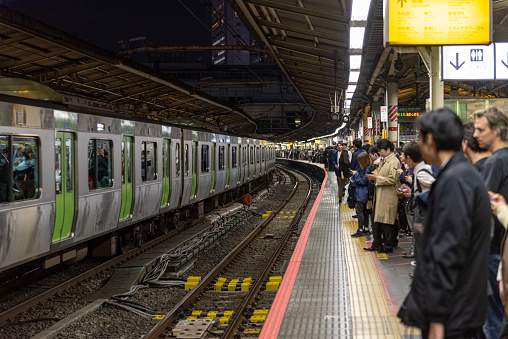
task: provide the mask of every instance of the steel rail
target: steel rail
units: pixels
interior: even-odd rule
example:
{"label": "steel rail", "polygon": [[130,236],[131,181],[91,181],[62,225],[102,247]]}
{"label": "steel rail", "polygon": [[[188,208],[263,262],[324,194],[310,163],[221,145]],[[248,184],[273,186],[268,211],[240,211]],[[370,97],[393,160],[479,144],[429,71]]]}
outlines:
{"label": "steel rail", "polygon": [[245,298],[238,310],[234,313],[233,318],[225,332],[220,338],[228,339],[231,338],[235,335],[238,328],[245,318],[243,314],[249,305],[253,303],[260,290],[271,271],[274,265],[294,231],[294,227],[298,224],[309,202],[312,191],[312,179],[306,174],[300,171],[292,169],[294,171],[298,172],[306,178],[309,184],[307,195],[300,207],[295,217],[289,226],[285,235],[277,248],[265,266],[261,274]]}
{"label": "steel rail", "polygon": [[291,192],[267,218],[266,220],[259,225],[239,244],[218,264],[203,278],[199,284],[195,287],[176,305],[166,315],[161,321],[146,334],[145,339],[154,339],[161,336],[175,320],[182,309],[199,297],[222,270],[229,265],[246,246],[269,224],[282,209],[292,198],[296,192],[299,186],[295,176],[291,172],[286,171],[292,178],[294,182],[294,186]]}

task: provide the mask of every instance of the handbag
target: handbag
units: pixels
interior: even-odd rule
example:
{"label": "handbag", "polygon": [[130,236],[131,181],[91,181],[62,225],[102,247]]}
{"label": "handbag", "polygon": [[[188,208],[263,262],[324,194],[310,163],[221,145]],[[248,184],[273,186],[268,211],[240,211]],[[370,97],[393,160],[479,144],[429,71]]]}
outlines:
{"label": "handbag", "polygon": [[350,184],[348,191],[349,191],[348,196],[348,206],[350,209],[354,209],[355,205],[354,193],[355,189],[356,188],[351,185]]}

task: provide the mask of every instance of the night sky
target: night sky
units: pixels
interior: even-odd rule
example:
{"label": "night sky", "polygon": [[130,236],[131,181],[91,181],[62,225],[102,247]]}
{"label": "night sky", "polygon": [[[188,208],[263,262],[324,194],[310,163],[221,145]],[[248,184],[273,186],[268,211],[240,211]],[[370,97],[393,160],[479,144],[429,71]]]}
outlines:
{"label": "night sky", "polygon": [[[153,41],[155,45],[210,45],[211,33],[177,0],[32,0],[0,0],[0,4],[34,18],[107,50],[118,51],[119,47],[118,41],[142,36]],[[205,0],[181,0],[191,10],[209,27],[210,17],[208,8],[203,3],[209,2]]]}

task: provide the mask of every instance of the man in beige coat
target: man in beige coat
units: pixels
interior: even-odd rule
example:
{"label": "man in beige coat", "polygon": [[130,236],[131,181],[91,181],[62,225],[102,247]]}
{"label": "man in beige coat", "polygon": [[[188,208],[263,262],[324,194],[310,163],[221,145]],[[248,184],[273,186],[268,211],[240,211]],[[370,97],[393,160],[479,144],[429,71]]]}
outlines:
{"label": "man in beige coat", "polygon": [[[392,238],[395,236],[393,230],[398,212],[398,198],[396,194],[396,190],[399,185],[399,177],[396,171],[401,168],[400,163],[394,153],[394,144],[387,139],[381,139],[378,143],[378,149],[383,160],[379,163],[378,173],[367,174],[367,178],[375,183],[375,205],[373,231],[374,240],[371,247],[363,248],[367,251],[376,251],[384,253],[391,253],[393,250],[393,245],[396,240]],[[381,233],[384,238],[384,244],[381,239]]]}

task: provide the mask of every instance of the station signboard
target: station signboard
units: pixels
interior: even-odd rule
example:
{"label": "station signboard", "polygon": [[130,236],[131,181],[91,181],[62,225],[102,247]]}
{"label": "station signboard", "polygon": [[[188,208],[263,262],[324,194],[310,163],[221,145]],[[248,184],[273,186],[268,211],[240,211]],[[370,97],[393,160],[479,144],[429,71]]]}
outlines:
{"label": "station signboard", "polygon": [[381,112],[380,117],[380,121],[383,122],[388,122],[388,119],[387,106],[381,106],[380,111]]}
{"label": "station signboard", "polygon": [[384,45],[462,45],[489,44],[492,40],[492,1],[478,0],[384,0],[383,14],[384,30]]}
{"label": "station signboard", "polygon": [[487,45],[451,46],[442,46],[442,74],[441,78],[444,80],[504,80],[508,79],[508,43],[496,43]]}
{"label": "station signboard", "polygon": [[370,130],[373,126],[372,119],[372,117],[367,117],[367,126]]}

